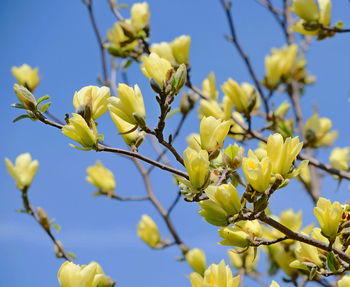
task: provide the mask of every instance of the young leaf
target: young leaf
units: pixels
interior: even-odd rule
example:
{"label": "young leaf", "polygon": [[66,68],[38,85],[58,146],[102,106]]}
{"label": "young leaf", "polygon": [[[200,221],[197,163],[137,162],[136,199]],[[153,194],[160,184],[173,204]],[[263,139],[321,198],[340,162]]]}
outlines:
{"label": "young leaf", "polygon": [[25,115],[21,115],[14,119],[13,122],[14,123],[18,121],[26,118],[31,118],[29,116],[24,114]]}

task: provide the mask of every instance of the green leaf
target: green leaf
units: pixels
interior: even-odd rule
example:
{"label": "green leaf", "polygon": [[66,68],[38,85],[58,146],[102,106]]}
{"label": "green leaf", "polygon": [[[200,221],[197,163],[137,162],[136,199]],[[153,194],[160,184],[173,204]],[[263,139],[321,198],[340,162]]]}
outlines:
{"label": "green leaf", "polygon": [[44,96],[38,99],[37,102],[37,106],[42,102],[50,98],[50,96],[48,95],[44,95]]}
{"label": "green leaf", "polygon": [[40,107],[40,111],[43,113],[45,113],[48,109],[52,103],[50,102],[49,102],[45,104]]}
{"label": "green leaf", "polygon": [[21,115],[14,119],[13,122],[14,123],[21,120],[26,118],[30,118],[30,116],[23,114],[25,115]]}
{"label": "green leaf", "polygon": [[18,108],[18,109],[22,109],[26,110],[26,108],[24,107],[25,106],[19,103],[14,103],[16,104],[11,104],[11,107]]}
{"label": "green leaf", "polygon": [[172,109],[168,114],[166,117],[167,119],[170,118],[176,114],[181,112],[180,108],[174,108],[176,109]]}
{"label": "green leaf", "polygon": [[335,272],[337,271],[336,265],[336,261],[335,256],[333,252],[329,252],[331,253],[328,253],[327,258],[327,265],[330,271]]}
{"label": "green leaf", "polygon": [[53,224],[52,227],[58,232],[62,231],[61,230],[61,226],[57,224]]}
{"label": "green leaf", "polygon": [[74,253],[70,252],[69,251],[66,255],[68,256],[66,257],[69,257],[73,259],[76,259],[77,257]]}
{"label": "green leaf", "polygon": [[27,213],[27,211],[23,209],[16,209],[16,212],[21,213]]}
{"label": "green leaf", "polygon": [[122,65],[123,69],[128,69],[126,68],[130,67],[133,62],[134,61],[130,59],[124,62],[123,63],[123,67]]}
{"label": "green leaf", "polygon": [[128,7],[128,5],[124,3],[123,4],[119,4],[118,7],[120,9],[127,9]]}

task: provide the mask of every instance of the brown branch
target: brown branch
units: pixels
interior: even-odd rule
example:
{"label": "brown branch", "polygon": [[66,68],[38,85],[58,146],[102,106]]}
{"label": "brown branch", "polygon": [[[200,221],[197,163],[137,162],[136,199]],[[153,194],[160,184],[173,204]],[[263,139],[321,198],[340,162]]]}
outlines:
{"label": "brown branch", "polygon": [[89,13],[90,20],[92,24],[95,35],[96,36],[100,51],[102,68],[103,74],[103,80],[105,85],[109,85],[109,81],[108,77],[105,50],[103,43],[103,40],[97,24],[93,8],[93,0],[86,0],[82,2],[86,5]]}

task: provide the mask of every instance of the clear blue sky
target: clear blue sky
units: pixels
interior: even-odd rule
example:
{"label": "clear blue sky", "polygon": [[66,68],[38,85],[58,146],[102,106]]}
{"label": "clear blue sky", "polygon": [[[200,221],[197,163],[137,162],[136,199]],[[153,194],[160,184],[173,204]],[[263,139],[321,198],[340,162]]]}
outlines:
{"label": "clear blue sky", "polygon": [[[40,167],[29,194],[33,205],[43,207],[63,228],[57,236],[66,245],[66,250],[74,252],[78,257],[77,262],[83,264],[95,260],[101,263],[107,273],[117,281],[119,286],[135,287],[140,286],[190,286],[186,274],[190,273],[189,266],[174,259],[181,254],[175,246],[163,251],[153,251],[137,238],[135,229],[142,213],[148,213],[157,221],[165,238],[169,236],[164,225],[149,203],[121,203],[102,198],[92,198],[94,188],[85,181],[85,169],[99,159],[115,173],[118,186],[116,191],[122,195],[144,195],[142,182],[130,161],[121,157],[99,153],[78,151],[68,146],[71,141],[56,130],[28,120],[12,124],[19,111],[11,108],[10,104],[16,101],[12,88],[14,81],[10,72],[11,66],[25,63],[39,67],[42,81],[36,92],[37,97],[49,93],[53,102],[51,111],[62,118],[65,113],[73,112],[72,101],[73,92],[86,85],[96,84],[96,75],[101,73],[98,50],[86,9],[80,0],[2,0],[0,6],[0,32],[2,39],[0,58],[0,95],[1,119],[0,132],[2,139],[0,154],[1,162],[6,156],[13,160],[20,153],[29,152],[40,161]],[[229,31],[219,1],[211,0],[150,0],[152,30],[151,36],[152,42],[169,41],[182,34],[188,34],[192,37],[191,58],[193,81],[198,87],[210,71],[215,71],[219,85],[227,78],[232,77],[239,81],[250,81],[249,75],[233,47],[222,37]],[[5,169],[4,164],[0,164],[0,252],[2,260],[0,286],[24,286],[28,287],[57,286],[56,273],[62,261],[55,258],[52,251],[52,244],[32,218],[14,211],[21,206],[20,194]],[[317,102],[320,115],[333,118],[334,128],[342,131],[336,143],[339,147],[349,145],[349,105],[348,101],[350,58],[349,54],[350,34],[344,34],[325,41],[313,43],[307,56],[309,69],[317,78],[317,83],[306,90],[306,95],[302,101],[305,115],[311,115],[313,102]],[[262,79],[264,68],[264,57],[272,47],[280,47],[285,43],[282,34],[270,14],[252,0],[237,0],[235,6],[235,20],[239,37],[250,56],[258,75]],[[217,262],[222,258],[227,259],[225,247],[217,245],[218,238],[216,228],[204,222],[197,213],[199,207],[181,201],[173,213],[174,223],[184,241],[190,246],[203,248],[207,252],[208,262]],[[310,200],[301,190],[299,184],[293,184],[275,194],[272,203],[272,210],[277,213],[287,207],[305,210],[305,225],[314,221]],[[132,65],[129,75],[130,82],[139,84],[144,94],[149,124],[154,125],[157,106],[147,81],[140,72],[138,65]],[[175,197],[177,189],[171,182],[171,176],[157,169],[152,175],[156,191],[166,206]],[[326,175],[322,189],[323,194],[341,200],[347,200],[349,196],[348,184],[344,182],[335,195],[336,183]],[[105,134],[107,142],[115,146],[123,145],[110,118],[106,114],[99,122],[100,131]],[[110,12],[106,1],[98,0],[96,5],[98,25],[105,31],[113,24],[114,19]],[[350,27],[350,3],[345,0],[336,0],[334,4],[333,22],[339,19],[344,20],[346,27]],[[192,114],[175,146],[181,151],[185,148],[184,134],[198,130],[197,116]],[[322,160],[327,161],[329,150],[325,149],[319,153]],[[154,157],[147,144],[140,150]],[[170,123],[168,131],[172,130],[178,118],[174,117]],[[279,102],[283,99],[279,95],[274,101]],[[281,283],[281,273],[276,279]]]}

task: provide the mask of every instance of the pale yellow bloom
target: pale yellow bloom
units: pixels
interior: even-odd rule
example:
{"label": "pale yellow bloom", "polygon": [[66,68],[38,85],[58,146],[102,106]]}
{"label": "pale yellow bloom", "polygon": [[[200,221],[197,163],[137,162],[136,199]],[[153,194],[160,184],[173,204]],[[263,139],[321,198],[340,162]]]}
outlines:
{"label": "pale yellow bloom", "polygon": [[295,253],[297,258],[298,259],[290,263],[290,267],[295,268],[296,268],[308,271],[309,270],[307,266],[303,264],[304,262],[311,263],[315,264],[316,266],[321,267],[323,263],[322,262],[319,256],[318,251],[316,247],[305,243],[300,242],[296,242],[296,248]]}
{"label": "pale yellow bloom", "polygon": [[303,143],[300,143],[298,137],[288,138],[284,141],[282,136],[277,133],[268,137],[267,146],[267,155],[271,162],[272,166],[272,172],[283,176],[288,175],[293,167],[292,165],[297,156],[302,149]]}
{"label": "pale yellow bloom", "polygon": [[210,200],[214,202],[222,208],[223,208],[228,215],[233,215],[238,213],[241,209],[242,208],[239,195],[235,187],[230,183],[226,184],[223,184],[219,186],[208,186],[205,191]]}
{"label": "pale yellow bloom", "polygon": [[314,0],[293,0],[293,2],[291,10],[301,18],[306,21],[318,21],[320,15],[318,7]]}
{"label": "pale yellow bloom", "polygon": [[232,272],[229,267],[225,263],[223,259],[219,264],[213,264],[209,266],[205,272],[203,277],[197,273],[191,273],[190,278],[191,283],[192,287],[238,287],[240,279],[239,275],[235,277],[232,276]]}
{"label": "pale yellow bloom", "polygon": [[184,164],[188,173],[190,182],[194,189],[199,189],[204,188],[208,181],[210,172],[209,169],[209,162],[208,155],[207,151],[201,150],[197,151],[189,147],[184,151]]}
{"label": "pale yellow bloom", "polygon": [[254,87],[247,83],[244,83],[240,86],[237,82],[230,78],[221,86],[221,88],[225,95],[228,96],[236,110],[241,113],[248,113],[254,110],[259,109],[260,103],[260,96],[256,91]]}
{"label": "pale yellow bloom", "polygon": [[249,247],[251,243],[251,239],[248,233],[234,227],[228,226],[230,227],[224,227],[219,229],[219,234],[222,239],[224,239],[218,244],[229,246],[233,246],[243,248]]}
{"label": "pale yellow bloom", "polygon": [[348,275],[346,275],[342,277],[337,283],[337,287],[346,287],[350,286],[350,276]]}
{"label": "pale yellow bloom", "polygon": [[66,124],[62,129],[62,133],[67,136],[71,138],[81,144],[83,148],[79,148],[73,145],[70,145],[76,148],[84,150],[88,150],[95,149],[97,145],[98,139],[101,137],[95,133],[88,125],[82,116],[78,114],[73,113],[73,117],[69,119],[69,124]]}
{"label": "pale yellow bloom", "polygon": [[11,70],[13,75],[20,85],[25,86],[29,91],[33,92],[38,85],[40,81],[40,78],[38,74],[39,73],[39,69],[37,68],[33,69],[30,65],[24,64],[18,67],[14,66]]}
{"label": "pale yellow bloom", "polygon": [[203,276],[206,269],[206,258],[205,254],[202,250],[198,248],[193,248],[195,249],[192,249],[186,253],[185,258],[186,260],[193,270]]}
{"label": "pale yellow bloom", "polygon": [[77,112],[85,109],[85,106],[91,106],[91,115],[93,120],[95,120],[105,113],[107,110],[108,99],[110,96],[110,88],[103,86],[104,87],[92,86],[87,86],[74,93],[73,101],[73,105]]}
{"label": "pale yellow bloom", "polygon": [[271,163],[269,158],[265,157],[260,160],[258,158],[252,150],[249,150],[247,158],[243,158],[242,167],[245,177],[250,185],[254,188],[253,189],[259,192],[265,192],[270,184],[272,169]]}
{"label": "pale yellow bloom", "polygon": [[202,208],[199,212],[200,215],[209,223],[216,226],[226,226],[229,224],[228,221],[229,214],[218,204],[215,202],[211,200],[206,200],[198,202],[201,208]]}
{"label": "pale yellow bloom", "polygon": [[158,56],[167,60],[171,63],[174,63],[175,61],[174,55],[173,54],[172,49],[169,43],[167,42],[162,42],[160,43],[156,43],[151,46],[150,51],[157,54]]}
{"label": "pale yellow bloom", "polygon": [[216,101],[218,98],[218,94],[219,94],[216,87],[215,74],[212,72],[211,72],[206,79],[203,80],[202,85],[202,91],[207,97],[212,99]]}
{"label": "pale yellow bloom", "polygon": [[131,10],[131,21],[132,25],[137,29],[135,30],[141,30],[145,28],[149,23],[150,14],[148,2],[142,2],[140,3],[136,3],[132,5]]}
{"label": "pale yellow bloom", "polygon": [[298,211],[296,214],[292,209],[288,209],[280,213],[279,222],[290,229],[295,232],[298,232],[302,226],[302,211]]}
{"label": "pale yellow bloom", "polygon": [[204,150],[210,151],[214,151],[214,150],[222,147],[224,139],[227,135],[231,125],[230,121],[224,121],[216,119],[213,117],[203,117],[200,124],[200,137],[201,145]]}
{"label": "pale yellow bloom", "polygon": [[282,244],[274,244],[267,247],[268,250],[270,255],[273,260],[278,266],[280,268],[289,276],[291,277],[296,275],[298,271],[291,267],[290,266],[291,263],[296,260],[294,253],[290,250],[287,251]]}
{"label": "pale yellow bloom", "polygon": [[182,35],[182,36],[175,38],[170,44],[172,48],[172,51],[177,63],[180,64],[188,64],[189,62],[189,52],[191,41],[191,37],[187,35]]}
{"label": "pale yellow bloom", "polygon": [[129,123],[121,118],[116,114],[110,111],[110,115],[112,119],[123,138],[125,143],[130,146],[133,146],[139,144],[143,141],[143,137],[142,132],[139,132],[136,128],[135,130],[135,125]]}
{"label": "pale yellow bloom", "polygon": [[318,0],[318,2],[320,10],[320,14],[319,23],[320,23],[325,26],[330,26],[331,22],[331,14],[332,4],[331,0]]}
{"label": "pale yellow bloom", "polygon": [[171,63],[167,60],[163,58],[160,58],[156,53],[152,53],[148,56],[142,56],[141,61],[142,59],[142,65],[141,67],[142,71],[147,78],[154,79],[158,84],[160,88],[164,88],[164,84],[168,79],[168,73],[172,68],[172,67]]}
{"label": "pale yellow bloom", "polygon": [[200,104],[199,111],[199,118],[202,119],[203,117],[207,117],[211,116],[217,119],[223,119],[227,120],[225,113],[220,104],[215,100],[207,100],[203,99],[198,103]]}
{"label": "pale yellow bloom", "polygon": [[[122,22],[118,22],[114,24],[112,28],[107,31],[107,39],[109,42],[106,46],[111,54],[118,57],[126,57],[128,56],[130,51],[131,51],[138,45],[138,41],[136,40],[130,41],[130,39],[126,36],[122,27]],[[130,22],[126,20],[125,20],[124,22]]]}
{"label": "pale yellow bloom", "polygon": [[304,167],[300,169],[300,173],[299,176],[302,181],[308,186],[310,186],[311,182],[311,180],[310,167],[308,166],[304,166]]}
{"label": "pale yellow bloom", "polygon": [[95,262],[91,262],[90,264],[81,266],[73,263],[73,262],[66,261],[66,262],[62,264],[58,272],[58,280],[61,287],[111,287],[115,285],[112,279],[104,274],[103,270],[99,264]]}
{"label": "pale yellow bloom", "polygon": [[314,210],[314,214],[318,221],[320,225],[322,231],[324,235],[330,238],[334,238],[337,234],[342,219],[343,209],[340,203],[336,201],[332,203],[327,199],[320,197]]}
{"label": "pale yellow bloom", "polygon": [[273,280],[270,285],[269,287],[280,287],[280,286],[277,282]]}
{"label": "pale yellow bloom", "polygon": [[158,228],[156,224],[151,217],[145,214],[146,215],[142,215],[142,217],[137,227],[137,233],[140,238],[152,248],[156,248],[157,246],[160,242],[161,241],[159,232]]}
{"label": "pale yellow bloom", "polygon": [[111,113],[115,114],[123,120],[135,126],[145,121],[146,115],[145,108],[142,94],[140,89],[137,84],[133,88],[125,84],[121,83],[118,86],[118,97],[111,97],[107,100],[109,101],[108,107]]}
{"label": "pale yellow bloom", "polygon": [[346,171],[349,170],[350,154],[350,148],[348,147],[344,147],[346,148],[334,148],[331,153],[329,159],[332,167],[337,169]]}
{"label": "pale yellow bloom", "polygon": [[188,146],[194,150],[196,150],[198,153],[201,149],[200,135],[198,134],[192,133],[194,134],[190,134],[186,139]]}
{"label": "pale yellow bloom", "polygon": [[98,161],[97,161],[95,165],[87,168],[87,175],[86,180],[91,184],[95,186],[101,191],[109,194],[113,193],[116,187],[116,184],[115,179],[113,173],[102,164],[102,162]]}
{"label": "pale yellow bloom", "polygon": [[324,117],[320,118],[316,112],[305,122],[303,133],[308,145],[308,146],[316,148],[318,147],[327,146],[331,145],[337,137],[338,133],[337,131],[330,131],[332,127],[332,121],[328,118]]}
{"label": "pale yellow bloom", "polygon": [[8,172],[13,178],[18,188],[21,190],[27,189],[30,186],[37,171],[39,166],[39,162],[36,160],[32,161],[31,155],[29,153],[25,153],[20,155],[16,158],[15,165],[7,158],[5,158],[5,162]]}

